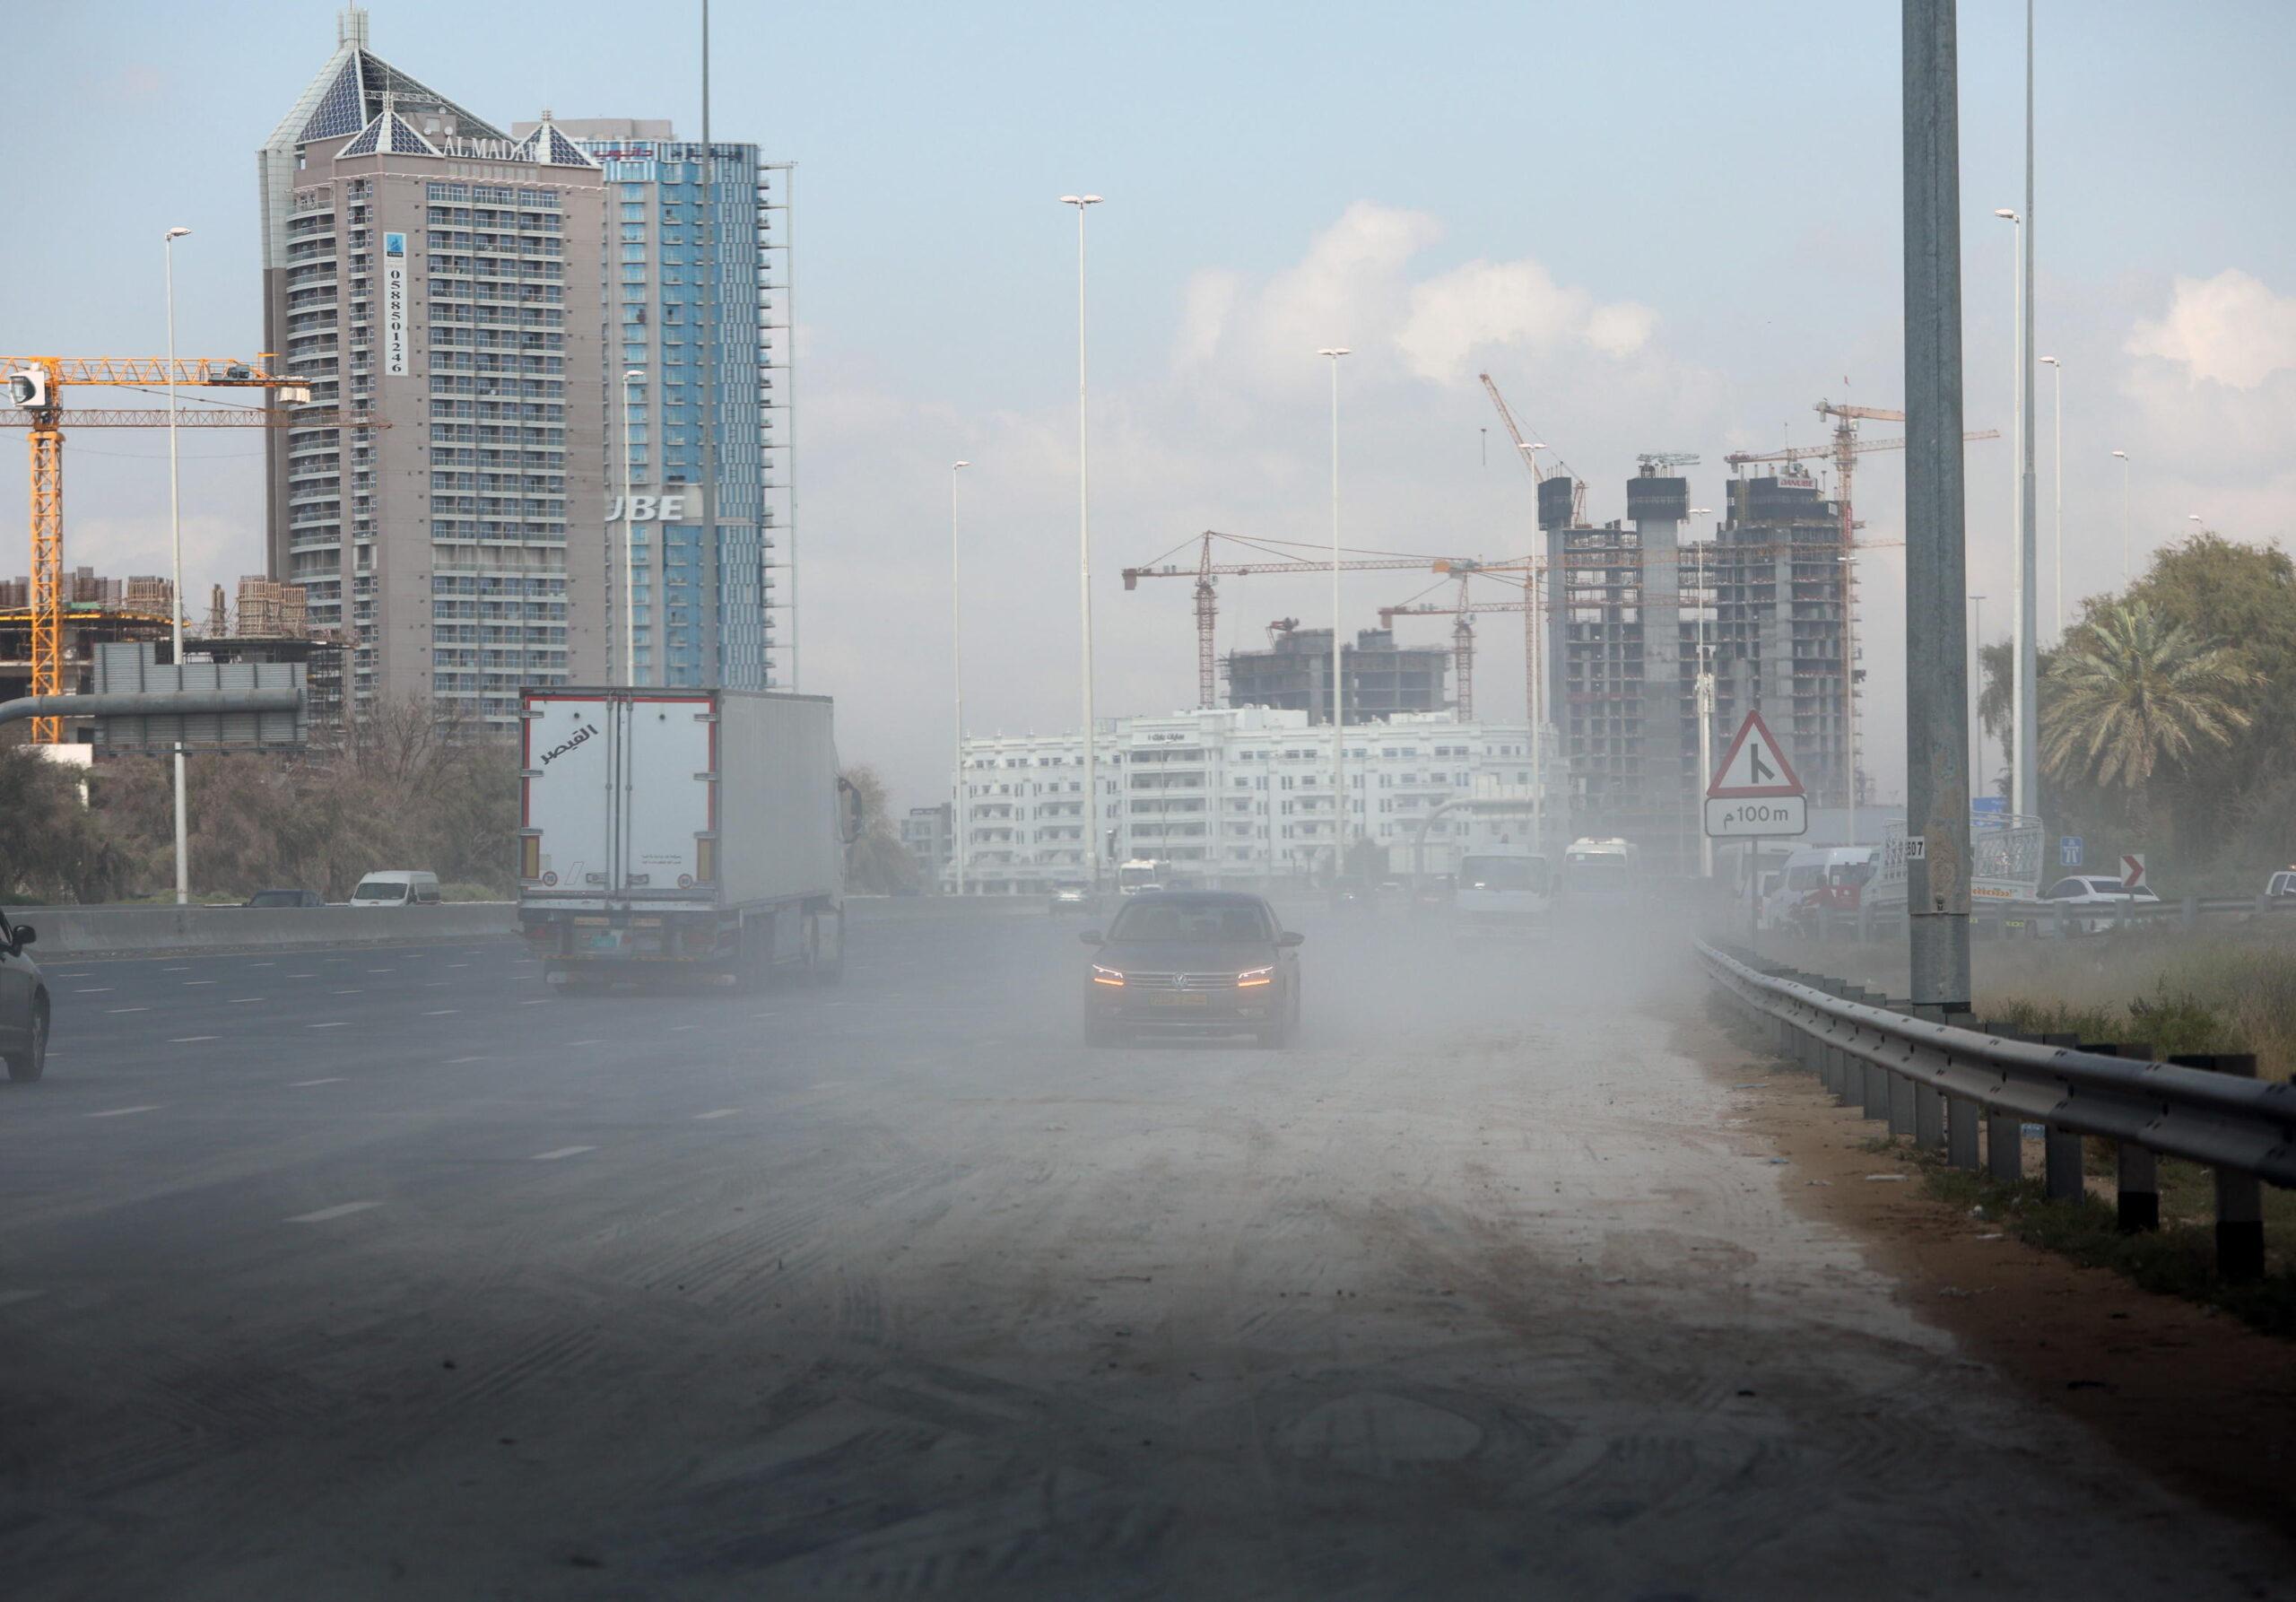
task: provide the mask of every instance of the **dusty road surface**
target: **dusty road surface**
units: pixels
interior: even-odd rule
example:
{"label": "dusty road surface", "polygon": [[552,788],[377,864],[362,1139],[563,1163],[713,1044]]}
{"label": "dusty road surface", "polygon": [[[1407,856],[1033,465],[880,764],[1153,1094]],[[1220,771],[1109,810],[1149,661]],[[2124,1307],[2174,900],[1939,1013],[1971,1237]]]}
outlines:
{"label": "dusty road surface", "polygon": [[549,1000],[513,945],[51,964],[60,1013],[48,1082],[0,1092],[0,1595],[28,1598],[710,1597],[1379,1598],[2239,1597],[2285,1595],[2286,1550],[2181,1502],[1917,1322],[1849,1239],[1794,1210],[1795,1174],[1730,1119],[1729,1085],[1672,1043],[1692,976],[1671,935],[1471,949],[1399,918],[1304,912],[1308,1029],[1296,1049],[1079,1046],[1076,920],[896,910],[857,927],[849,982],[837,990]]}

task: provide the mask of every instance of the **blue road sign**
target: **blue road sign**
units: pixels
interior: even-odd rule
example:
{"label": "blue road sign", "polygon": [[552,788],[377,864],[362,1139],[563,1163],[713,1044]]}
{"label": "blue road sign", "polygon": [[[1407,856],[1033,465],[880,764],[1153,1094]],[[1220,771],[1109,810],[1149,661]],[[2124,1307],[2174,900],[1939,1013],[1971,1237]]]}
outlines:
{"label": "blue road sign", "polygon": [[2084,843],[2083,837],[2068,835],[2060,838],[2060,866],[2066,867],[2079,867],[2083,866]]}

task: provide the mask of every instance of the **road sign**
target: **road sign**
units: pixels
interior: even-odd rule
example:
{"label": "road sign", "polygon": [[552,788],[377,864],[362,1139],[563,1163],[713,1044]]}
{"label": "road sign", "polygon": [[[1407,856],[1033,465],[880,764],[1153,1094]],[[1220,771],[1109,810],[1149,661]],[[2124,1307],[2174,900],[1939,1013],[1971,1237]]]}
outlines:
{"label": "road sign", "polygon": [[2147,889],[2145,857],[2143,853],[2124,852],[2120,858],[2120,873],[2123,890],[2132,892]]}
{"label": "road sign", "polygon": [[2068,835],[2060,838],[2060,866],[2066,867],[2080,867],[2083,865],[2084,837]]}
{"label": "road sign", "polygon": [[1806,802],[1801,782],[1758,711],[1748,711],[1709,785],[1705,804],[1705,830],[1709,836],[1719,838],[1754,838],[1801,835],[1807,828]]}

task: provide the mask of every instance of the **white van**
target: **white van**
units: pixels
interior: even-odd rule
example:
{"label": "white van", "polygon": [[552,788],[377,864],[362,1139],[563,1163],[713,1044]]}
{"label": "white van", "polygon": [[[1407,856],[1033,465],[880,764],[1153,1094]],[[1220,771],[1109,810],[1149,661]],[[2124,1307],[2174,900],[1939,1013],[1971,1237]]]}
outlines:
{"label": "white van", "polygon": [[1544,854],[1519,848],[1499,847],[1467,852],[1460,860],[1456,882],[1455,908],[1460,933],[1518,930],[1536,927],[1552,908],[1554,885],[1549,861]]}
{"label": "white van", "polygon": [[418,870],[375,870],[367,875],[355,888],[348,904],[352,907],[378,908],[439,904],[441,899],[439,880],[434,873]]}
{"label": "white van", "polygon": [[1830,847],[1798,849],[1787,858],[1780,883],[1764,897],[1761,923],[1765,928],[1814,931],[1820,915],[1827,910],[1856,912],[1865,887],[1879,870],[1881,851],[1874,847]]}

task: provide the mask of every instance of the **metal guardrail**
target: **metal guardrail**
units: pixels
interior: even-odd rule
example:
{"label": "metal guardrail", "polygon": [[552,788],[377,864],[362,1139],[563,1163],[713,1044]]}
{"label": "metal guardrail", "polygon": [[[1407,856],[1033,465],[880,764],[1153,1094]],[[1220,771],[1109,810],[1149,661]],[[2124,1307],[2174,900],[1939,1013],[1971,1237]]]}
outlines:
{"label": "metal guardrail", "polygon": [[[2196,928],[2203,919],[2267,920],[2276,924],[2284,917],[2291,929],[2296,929],[2296,896],[2187,897],[2152,903],[2083,903],[1979,900],[1971,904],[1973,928],[1988,936],[2058,938],[2128,931]],[[1821,936],[1854,934],[1860,939],[1872,938],[1877,931],[1902,932],[1906,910],[1900,904],[1861,909],[1856,911],[1823,910],[1811,917],[1813,931]]]}
{"label": "metal guardrail", "polygon": [[2044,1125],[2047,1192],[2055,1200],[2084,1195],[2082,1137],[2110,1138],[2118,1148],[2119,1218],[2125,1231],[2156,1229],[2159,1219],[2155,1156],[2186,1158],[2215,1170],[2218,1267],[2229,1277],[2254,1277],[2265,1264],[2260,1182],[2296,1188],[2296,1084],[2257,1082],[2253,1056],[2143,1061],[2150,1049],[2080,1047],[2068,1037],[2018,1038],[2014,1032],[1977,1026],[1973,1016],[1885,1003],[1839,980],[1761,965],[1700,940],[1697,953],[1721,990],[1773,1031],[1779,1050],[1813,1070],[1837,1097],[1925,1147],[1944,1151],[1950,1164],[2013,1181],[2022,1175],[2024,1123]]}

